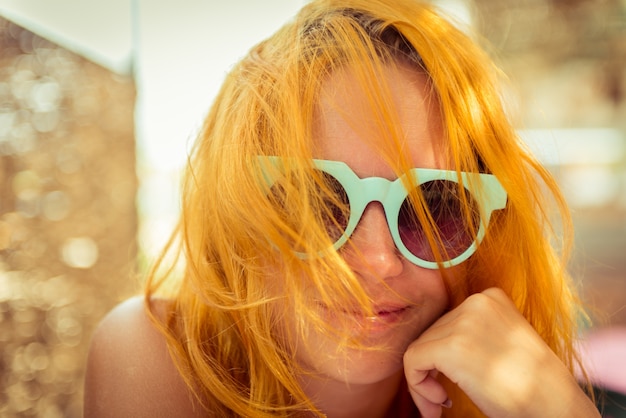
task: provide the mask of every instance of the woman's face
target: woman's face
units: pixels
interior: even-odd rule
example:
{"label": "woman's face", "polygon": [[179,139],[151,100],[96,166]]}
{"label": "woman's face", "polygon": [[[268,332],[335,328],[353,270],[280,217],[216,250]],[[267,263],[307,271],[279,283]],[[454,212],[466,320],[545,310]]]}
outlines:
{"label": "woman's face", "polygon": [[[445,312],[450,301],[440,272],[419,267],[406,260],[396,249],[381,204],[373,201],[366,209],[357,228],[351,237],[351,245],[344,246],[341,253],[370,297],[377,313],[373,318],[358,314],[352,309],[327,311],[324,315],[330,323],[356,323],[354,335],[360,343],[369,346],[383,346],[385,350],[338,349],[336,340],[311,330],[309,340],[298,346],[307,348],[296,353],[299,362],[326,380],[344,381],[352,385],[374,383],[397,375],[402,367],[402,356],[408,345]],[[323,85],[314,128],[315,158],[343,161],[361,178],[375,176],[393,180],[397,177],[375,146],[383,141],[382,132],[364,93],[350,71],[336,71]],[[441,119],[436,98],[429,93],[426,76],[406,66],[390,67],[385,68],[384,75],[391,94],[392,106],[398,117],[398,129],[402,137],[402,146],[413,167],[428,168],[445,168],[446,164],[439,149],[443,140]],[[459,271],[450,270],[451,276],[459,275]]]}

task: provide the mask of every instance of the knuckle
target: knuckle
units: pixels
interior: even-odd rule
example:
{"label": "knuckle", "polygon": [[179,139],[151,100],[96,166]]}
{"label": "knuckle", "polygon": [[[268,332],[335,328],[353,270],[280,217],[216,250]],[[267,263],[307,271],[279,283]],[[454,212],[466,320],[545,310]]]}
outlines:
{"label": "knuckle", "polygon": [[465,301],[463,305],[465,314],[474,316],[483,314],[487,309],[489,302],[489,298],[481,293],[475,293],[477,294],[470,295]]}

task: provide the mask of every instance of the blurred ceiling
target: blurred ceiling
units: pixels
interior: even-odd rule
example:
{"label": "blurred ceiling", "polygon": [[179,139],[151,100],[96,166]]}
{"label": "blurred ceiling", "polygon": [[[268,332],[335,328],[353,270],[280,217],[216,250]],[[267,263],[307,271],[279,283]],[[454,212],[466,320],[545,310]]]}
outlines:
{"label": "blurred ceiling", "polygon": [[132,70],[133,40],[132,15],[134,0],[0,0],[0,15],[38,35],[86,58],[110,70],[120,74],[130,74]]}

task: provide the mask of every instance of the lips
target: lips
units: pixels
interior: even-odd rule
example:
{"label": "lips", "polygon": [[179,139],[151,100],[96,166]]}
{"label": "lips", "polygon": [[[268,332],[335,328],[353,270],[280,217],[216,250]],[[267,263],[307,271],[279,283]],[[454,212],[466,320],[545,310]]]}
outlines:
{"label": "lips", "polygon": [[394,322],[402,316],[408,309],[408,307],[388,307],[390,308],[377,309],[375,316],[369,316],[365,317],[367,321],[376,322]]}
{"label": "lips", "polygon": [[374,307],[374,315],[368,315],[358,309],[352,310],[341,309],[339,310],[333,310],[321,303],[320,306],[329,319],[337,319],[339,315],[346,317],[357,326],[356,327],[369,333],[385,331],[403,322],[410,311],[410,307],[405,305],[393,304],[379,304]]}

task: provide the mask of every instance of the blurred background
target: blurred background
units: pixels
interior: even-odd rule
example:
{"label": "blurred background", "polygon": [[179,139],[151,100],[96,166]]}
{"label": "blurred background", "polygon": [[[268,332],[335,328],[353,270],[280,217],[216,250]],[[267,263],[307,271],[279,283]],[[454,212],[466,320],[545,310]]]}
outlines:
{"label": "blurred background", "polygon": [[[84,363],[91,333],[99,320],[113,306],[140,289],[142,273],[165,240],[177,215],[179,171],[196,131],[227,71],[253,44],[268,35],[298,10],[306,0],[233,0],[225,3],[211,0],[0,0],[0,417],[81,417]],[[593,313],[593,331],[626,327],[626,0],[435,0],[462,27],[479,33],[512,82],[503,94],[510,99],[523,138],[556,175],[573,210],[577,243],[571,268]]]}

